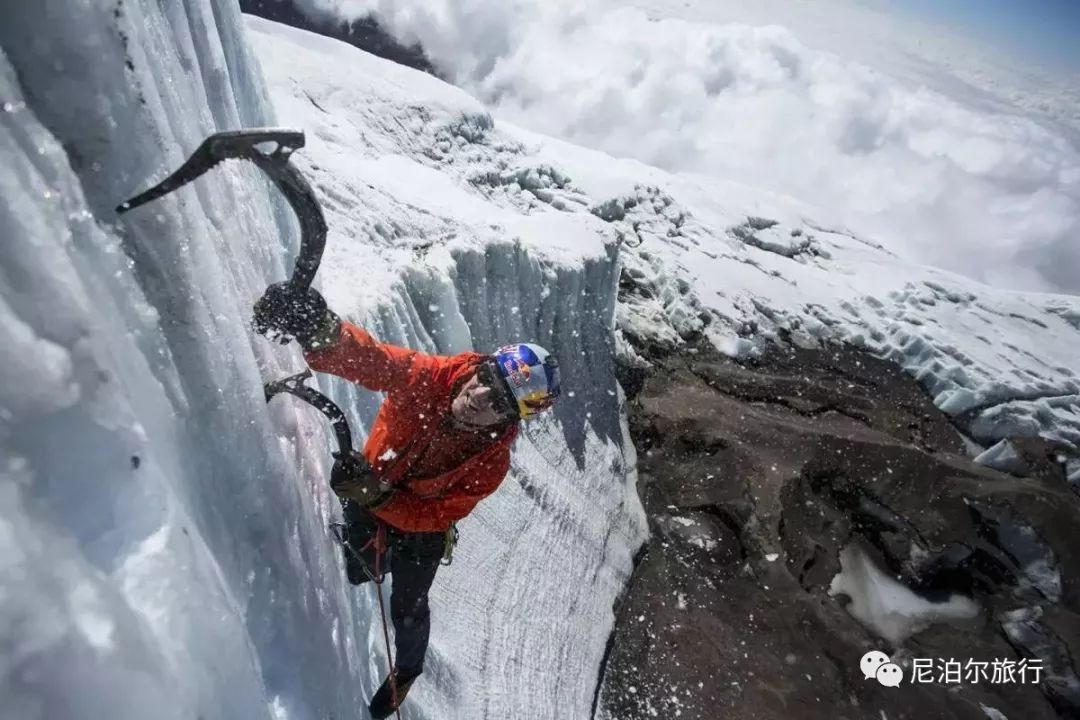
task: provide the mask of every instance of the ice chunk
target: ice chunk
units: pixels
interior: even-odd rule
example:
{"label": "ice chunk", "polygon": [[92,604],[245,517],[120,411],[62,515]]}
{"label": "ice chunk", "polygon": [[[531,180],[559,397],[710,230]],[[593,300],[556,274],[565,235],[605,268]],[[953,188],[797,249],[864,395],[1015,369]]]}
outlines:
{"label": "ice chunk", "polygon": [[999,442],[990,448],[984,451],[974,458],[974,462],[984,465],[1003,472],[1020,475],[1024,473],[1027,468],[1026,464],[1016,451],[1012,444],[1006,439]]}
{"label": "ice chunk", "polygon": [[966,388],[957,388],[943,391],[934,398],[935,405],[943,412],[949,415],[957,415],[978,405],[979,399],[977,395],[972,391]]}
{"label": "ice chunk", "polygon": [[884,572],[857,545],[849,545],[840,552],[841,571],[833,578],[829,591],[830,595],[846,595],[851,599],[846,609],[857,620],[874,633],[896,645],[900,645],[910,636],[935,623],[971,619],[978,615],[980,608],[978,604],[963,595],[953,594],[946,602],[930,602]]}

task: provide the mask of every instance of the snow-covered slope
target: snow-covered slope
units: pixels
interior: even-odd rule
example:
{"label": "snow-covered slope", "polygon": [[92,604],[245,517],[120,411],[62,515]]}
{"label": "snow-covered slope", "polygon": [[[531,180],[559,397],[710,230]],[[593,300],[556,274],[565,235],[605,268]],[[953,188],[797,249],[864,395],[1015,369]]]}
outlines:
{"label": "snow-covered slope", "polygon": [[[317,180],[334,197],[338,188],[357,200],[350,211],[370,217],[374,193],[394,192],[420,209],[413,223],[430,218],[428,227],[405,227],[394,242],[369,218],[362,247],[420,242],[432,248],[453,247],[464,231],[446,223],[465,222],[475,236],[497,238],[533,237],[519,226],[546,229],[548,222],[561,224],[540,241],[543,246],[568,245],[603,217],[620,237],[620,260],[627,269],[627,283],[646,289],[630,295],[619,309],[621,330],[664,344],[701,330],[733,355],[750,353],[764,340],[786,338],[806,346],[841,339],[898,362],[920,380],[942,410],[963,419],[979,443],[990,444],[1009,434],[1041,434],[1080,445],[1080,298],[996,290],[956,275],[902,261],[871,239],[854,235],[822,209],[735,182],[667,172],[544,137],[491,119],[467,96],[417,72],[379,61],[344,45],[253,19],[257,43],[277,106],[289,123],[308,126],[318,138],[310,148]],[[387,88],[404,86],[406,77],[418,78],[407,101]],[[349,68],[347,81],[321,71],[326,63]],[[357,294],[350,288],[339,293],[341,304]],[[357,223],[343,216],[331,226]]]}
{"label": "snow-covered slope", "polygon": [[971,52],[952,26],[905,20],[910,4],[860,0],[522,0],[294,0],[319,15],[341,18],[370,14],[402,44],[419,43],[440,74],[496,109],[498,117],[541,133],[667,169],[742,181],[814,202],[861,234],[873,236],[901,256],[1009,289],[1078,292],[1076,273],[1065,270],[1080,264],[1075,238],[1080,231],[1080,158],[1076,82],[1070,75],[1056,80],[999,51]]}
{"label": "snow-covered slope", "polygon": [[[535,136],[530,140],[538,162],[552,163],[594,198],[606,199],[608,216],[626,215],[615,224],[642,243],[625,257],[630,273],[661,287],[680,280],[689,284],[709,323],[702,329],[735,355],[750,351],[747,340],[784,337],[808,347],[826,340],[843,340],[897,362],[917,377],[942,411],[962,418],[978,442],[987,444],[1009,434],[1041,434],[1075,444],[1080,443],[1080,304],[1078,297],[996,290],[948,272],[904,262],[876,243],[829,222],[827,212],[758,189],[686,175],[672,175],[626,162],[600,162],[595,154]],[[661,302],[674,325],[685,325],[690,314],[682,302]],[[625,306],[627,328],[640,328],[635,307]],[[665,296],[676,297],[675,287]]]}

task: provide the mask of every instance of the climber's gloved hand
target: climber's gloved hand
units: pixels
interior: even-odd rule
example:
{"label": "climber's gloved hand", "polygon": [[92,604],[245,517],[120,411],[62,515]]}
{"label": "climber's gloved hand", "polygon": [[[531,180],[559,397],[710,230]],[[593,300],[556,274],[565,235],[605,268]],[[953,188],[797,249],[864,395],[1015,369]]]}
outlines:
{"label": "climber's gloved hand", "polygon": [[[266,335],[271,333],[295,337],[306,350],[322,349],[337,343],[340,331],[340,318],[330,310],[321,294],[310,288],[297,288],[288,282],[279,282],[270,286],[254,306],[254,327],[257,333]],[[287,336],[282,342],[287,342]]]}
{"label": "climber's gloved hand", "polygon": [[388,485],[381,482],[365,458],[358,453],[346,455],[339,452],[334,454],[335,461],[331,473],[331,487],[337,495],[343,499],[353,500],[369,510],[375,510],[385,505],[393,495],[393,489]]}

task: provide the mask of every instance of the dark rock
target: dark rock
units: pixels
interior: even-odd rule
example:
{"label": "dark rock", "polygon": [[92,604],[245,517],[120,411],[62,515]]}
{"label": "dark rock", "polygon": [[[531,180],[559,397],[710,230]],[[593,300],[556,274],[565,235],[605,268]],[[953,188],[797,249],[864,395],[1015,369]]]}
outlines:
{"label": "dark rock", "polygon": [[[1054,450],[1020,444],[1034,477],[1014,477],[969,461],[960,434],[901,369],[848,348],[823,351],[784,350],[747,367],[699,346],[684,355],[652,356],[653,370],[635,375],[636,391],[627,410],[639,460],[639,488],[654,532],[619,613],[601,696],[609,717],[737,718],[985,718],[984,705],[1011,719],[1067,717],[1079,709],[1073,685],[1080,621],[1080,558],[1074,537],[1080,524],[1080,501],[1063,480]],[[845,609],[850,598],[835,588],[842,550],[859,547],[867,563],[917,601],[931,608],[978,605],[963,621],[917,626],[882,639]],[[1043,661],[1048,681],[1037,684],[909,684],[887,689],[857,669],[864,652],[881,648],[909,672],[913,658]]]}

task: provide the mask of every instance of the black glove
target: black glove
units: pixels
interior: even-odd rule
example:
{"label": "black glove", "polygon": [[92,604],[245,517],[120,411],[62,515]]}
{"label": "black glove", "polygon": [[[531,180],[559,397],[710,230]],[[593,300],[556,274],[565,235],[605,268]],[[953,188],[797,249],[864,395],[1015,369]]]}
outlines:
{"label": "black glove", "polygon": [[352,500],[372,511],[386,504],[393,495],[392,487],[381,482],[365,458],[357,452],[349,456],[334,452],[335,462],[331,472],[330,486],[340,498]]}
{"label": "black glove", "polygon": [[309,288],[298,289],[288,282],[279,282],[270,286],[254,306],[254,329],[261,334],[267,334],[273,331],[283,335],[295,337],[305,349],[312,350],[324,348],[337,342],[340,330],[340,319],[329,309],[323,297],[316,290]]}

